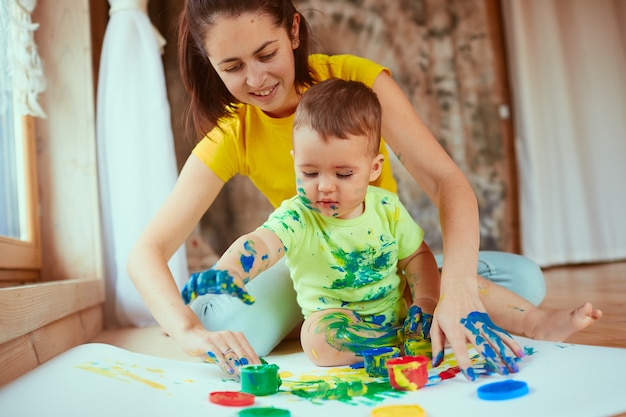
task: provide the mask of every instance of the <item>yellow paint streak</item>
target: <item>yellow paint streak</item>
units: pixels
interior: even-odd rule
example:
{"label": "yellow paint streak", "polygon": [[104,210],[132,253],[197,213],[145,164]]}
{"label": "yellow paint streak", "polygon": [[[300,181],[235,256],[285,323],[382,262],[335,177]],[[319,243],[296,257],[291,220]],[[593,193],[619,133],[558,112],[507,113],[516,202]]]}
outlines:
{"label": "yellow paint streak", "polygon": [[315,350],[315,349],[312,348],[312,353],[315,358],[319,360],[319,357]]}
{"label": "yellow paint streak", "polygon": [[122,368],[118,366],[114,366],[108,369],[97,368],[97,367],[86,365],[77,365],[76,368],[82,369],[90,372],[125,382],[130,382],[120,377],[125,377],[135,381],[139,382],[148,386],[155,389],[163,390],[167,390],[167,387],[161,384],[139,376],[131,372],[127,371]]}
{"label": "yellow paint streak", "polygon": [[120,379],[118,374],[110,369],[105,369],[97,368],[92,366],[84,365],[77,365],[76,368],[82,369],[86,371],[101,375],[107,377],[120,380],[124,382],[129,382],[129,381],[121,379]]}
{"label": "yellow paint streak", "polygon": [[131,372],[120,369],[119,371],[121,375],[125,376],[131,379],[144,384],[152,388],[162,390],[167,390],[167,387],[161,384],[139,376]]}

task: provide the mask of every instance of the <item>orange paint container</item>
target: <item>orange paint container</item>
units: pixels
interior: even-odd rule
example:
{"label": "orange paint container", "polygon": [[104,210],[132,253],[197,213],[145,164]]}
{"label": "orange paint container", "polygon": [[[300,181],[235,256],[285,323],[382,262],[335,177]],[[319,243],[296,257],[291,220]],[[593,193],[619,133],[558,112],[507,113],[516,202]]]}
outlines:
{"label": "orange paint container", "polygon": [[428,380],[428,366],[430,359],[425,356],[404,356],[388,360],[386,364],[390,383],[394,389],[402,391],[413,391],[425,386]]}

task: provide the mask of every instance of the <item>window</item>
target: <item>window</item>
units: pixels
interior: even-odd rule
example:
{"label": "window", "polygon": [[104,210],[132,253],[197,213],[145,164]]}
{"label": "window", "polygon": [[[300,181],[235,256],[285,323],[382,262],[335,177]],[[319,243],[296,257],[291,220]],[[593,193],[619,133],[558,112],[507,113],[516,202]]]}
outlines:
{"label": "window", "polygon": [[18,108],[15,79],[24,80],[21,73],[16,77],[15,57],[20,56],[16,51],[19,44],[14,38],[21,33],[12,29],[10,20],[15,19],[15,15],[7,11],[8,2],[2,2],[0,13],[0,285],[5,286],[24,282],[37,280],[41,263],[37,209],[33,120],[31,116],[22,116]]}
{"label": "window", "polygon": [[[0,385],[18,376],[77,344],[88,341],[103,328],[104,276],[101,259],[98,201],[94,105],[90,35],[90,6],[95,0],[38,1],[0,0],[0,77],[4,76],[3,91],[12,90],[13,100],[7,99],[2,115],[12,124],[12,134],[3,133],[7,125],[0,120],[0,198],[2,207],[21,208],[21,217],[5,212],[0,212],[0,221],[5,227],[0,243]],[[19,66],[8,85],[6,67],[7,48],[27,44],[18,58]],[[7,39],[7,18],[9,14],[21,32],[18,38]],[[22,114],[43,114],[39,101],[45,106],[47,117],[20,116]],[[5,172],[4,158],[10,159],[11,169]],[[47,80],[45,95],[39,95],[44,86],[43,74]],[[40,61],[34,55],[35,42]],[[10,104],[13,115],[5,110]],[[16,184],[12,191],[6,184]],[[11,205],[3,205],[10,197]],[[19,233],[14,232],[19,223]],[[16,175],[10,182],[9,175]]]}

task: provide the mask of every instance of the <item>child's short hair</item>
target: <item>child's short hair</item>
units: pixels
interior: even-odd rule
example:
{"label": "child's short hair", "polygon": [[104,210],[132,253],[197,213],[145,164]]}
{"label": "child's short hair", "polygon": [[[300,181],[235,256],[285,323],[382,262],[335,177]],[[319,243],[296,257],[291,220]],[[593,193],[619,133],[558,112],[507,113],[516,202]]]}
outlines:
{"label": "child's short hair", "polygon": [[336,78],[331,78],[314,85],[303,94],[295,113],[293,127],[294,131],[300,127],[309,127],[321,136],[324,141],[331,137],[346,139],[348,134],[368,137],[369,145],[368,149],[374,156],[379,152],[381,133],[381,106],[376,94],[371,88],[358,81],[349,81]]}

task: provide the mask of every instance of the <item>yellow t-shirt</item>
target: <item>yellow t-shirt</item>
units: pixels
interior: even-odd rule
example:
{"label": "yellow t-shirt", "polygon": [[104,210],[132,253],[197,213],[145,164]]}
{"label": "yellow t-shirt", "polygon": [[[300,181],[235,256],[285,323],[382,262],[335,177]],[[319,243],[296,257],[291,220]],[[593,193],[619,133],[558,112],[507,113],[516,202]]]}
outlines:
{"label": "yellow t-shirt", "polygon": [[[240,104],[233,116],[222,119],[219,123],[221,130],[217,127],[210,131],[195,147],[192,152],[200,159],[225,183],[237,174],[248,176],[255,185],[268,199],[276,209],[283,201],[296,194],[295,173],[291,156],[293,115],[283,118],[273,118],[268,116],[256,106]],[[322,81],[329,78],[337,78],[360,81],[371,87],[379,73],[387,69],[367,59],[351,55],[339,55],[331,56],[316,54],[309,57],[309,65],[315,80]],[[397,187],[392,171],[385,143],[381,140],[380,152],[385,156],[382,173],[378,179],[372,184],[396,193]]]}

